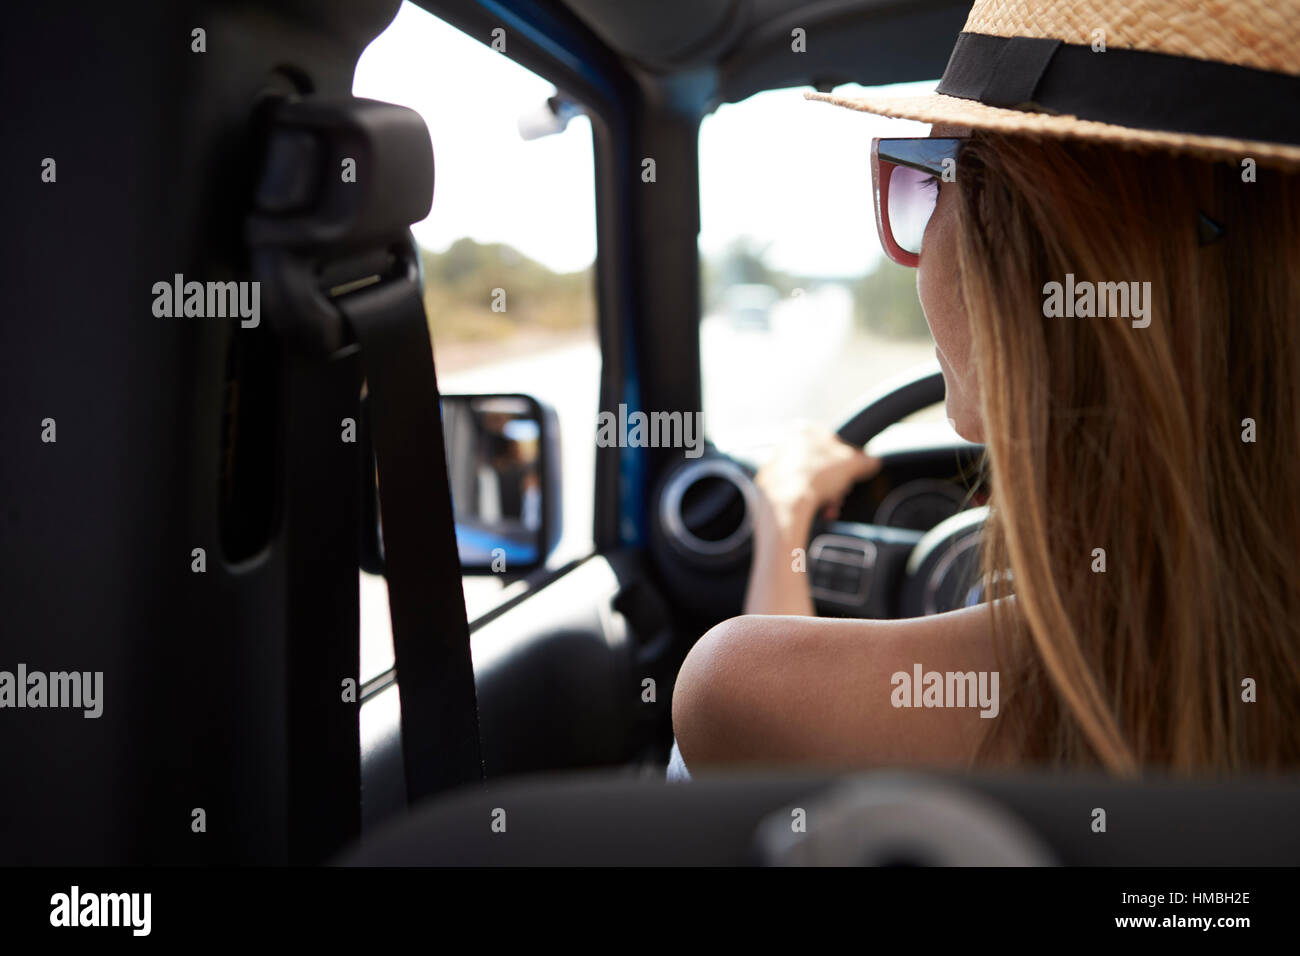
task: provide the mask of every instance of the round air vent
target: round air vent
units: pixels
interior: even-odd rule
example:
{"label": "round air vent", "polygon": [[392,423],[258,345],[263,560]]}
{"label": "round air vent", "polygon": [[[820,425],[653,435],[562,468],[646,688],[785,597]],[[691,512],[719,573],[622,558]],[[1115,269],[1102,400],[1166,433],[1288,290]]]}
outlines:
{"label": "round air vent", "polygon": [[737,465],[727,459],[713,458],[688,462],[673,474],[665,486],[661,501],[661,521],[669,541],[688,556],[718,560],[723,560],[740,555],[752,535],[751,505],[755,491],[748,475]]}

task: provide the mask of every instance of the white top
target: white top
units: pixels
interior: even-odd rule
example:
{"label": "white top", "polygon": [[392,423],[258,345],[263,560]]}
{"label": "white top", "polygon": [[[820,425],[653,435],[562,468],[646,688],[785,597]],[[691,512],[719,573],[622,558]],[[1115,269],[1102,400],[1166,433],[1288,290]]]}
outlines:
{"label": "white top", "polygon": [[667,782],[687,782],[691,781],[691,775],[684,762],[679,749],[676,739],[674,738],[666,775]]}

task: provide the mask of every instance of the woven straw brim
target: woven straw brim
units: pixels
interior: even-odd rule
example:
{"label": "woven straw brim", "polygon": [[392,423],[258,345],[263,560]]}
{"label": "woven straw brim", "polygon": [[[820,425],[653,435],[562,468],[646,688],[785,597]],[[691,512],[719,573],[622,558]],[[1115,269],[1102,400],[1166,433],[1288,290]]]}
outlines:
{"label": "woven straw brim", "polygon": [[811,92],[805,94],[806,98],[877,115],[1026,136],[1083,140],[1137,150],[1157,150],[1194,155],[1205,159],[1233,161],[1238,164],[1245,158],[1254,159],[1258,164],[1292,170],[1300,169],[1300,146],[1140,129],[1087,120],[1073,116],[1031,112],[987,106],[976,101],[939,94],[909,97],[874,96],[846,97]]}
{"label": "woven straw brim", "polygon": [[963,31],[1003,37],[1027,36],[1058,39],[1068,44],[1090,46],[1099,27],[1107,45],[1112,48],[1155,51],[1171,55],[1234,64],[1267,71],[1300,74],[1297,52],[1300,48],[1300,17],[1294,0],[975,0]]}

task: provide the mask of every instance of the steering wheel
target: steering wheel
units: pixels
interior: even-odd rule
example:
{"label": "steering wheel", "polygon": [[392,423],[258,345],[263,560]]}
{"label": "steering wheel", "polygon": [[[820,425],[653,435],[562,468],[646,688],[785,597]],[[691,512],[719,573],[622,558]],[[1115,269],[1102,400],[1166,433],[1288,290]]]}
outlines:
{"label": "steering wheel", "polygon": [[864,407],[837,429],[837,435],[842,441],[855,447],[863,447],[887,427],[916,412],[943,401],[945,397],[945,384],[940,370],[891,380],[865,401]]}
{"label": "steering wheel", "polygon": [[[925,532],[850,521],[816,521],[807,550],[810,582],[818,613],[836,616],[871,617],[917,617],[963,606],[975,599],[979,539],[988,511],[984,507],[965,510]],[[943,401],[946,392],[941,371],[926,371],[889,382],[865,401],[864,406],[837,429],[839,439],[860,448],[886,428],[909,415]]]}

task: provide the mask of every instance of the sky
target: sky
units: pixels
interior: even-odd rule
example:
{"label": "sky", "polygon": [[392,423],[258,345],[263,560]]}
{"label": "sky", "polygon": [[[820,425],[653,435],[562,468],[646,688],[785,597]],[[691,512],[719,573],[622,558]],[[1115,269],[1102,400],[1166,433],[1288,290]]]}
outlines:
{"label": "sky", "polygon": [[[590,123],[577,116],[563,133],[531,141],[522,140],[516,123],[522,114],[535,112],[555,90],[554,85],[407,2],[391,24],[362,54],[354,78],[354,95],[402,104],[420,112],[429,128],[435,155],[435,194],[430,216],[412,228],[419,243],[438,252],[463,235],[481,242],[505,242],[557,272],[586,268],[595,256],[594,175]],[[882,118],[804,100],[802,89],[761,93],[739,104],[725,104],[703,121],[700,134],[701,250],[711,257],[742,235],[768,246],[768,265],[803,276],[846,276],[867,272],[879,256],[870,196],[869,149],[872,136],[925,136],[926,124]],[[902,95],[933,90],[934,81],[896,87]]]}

